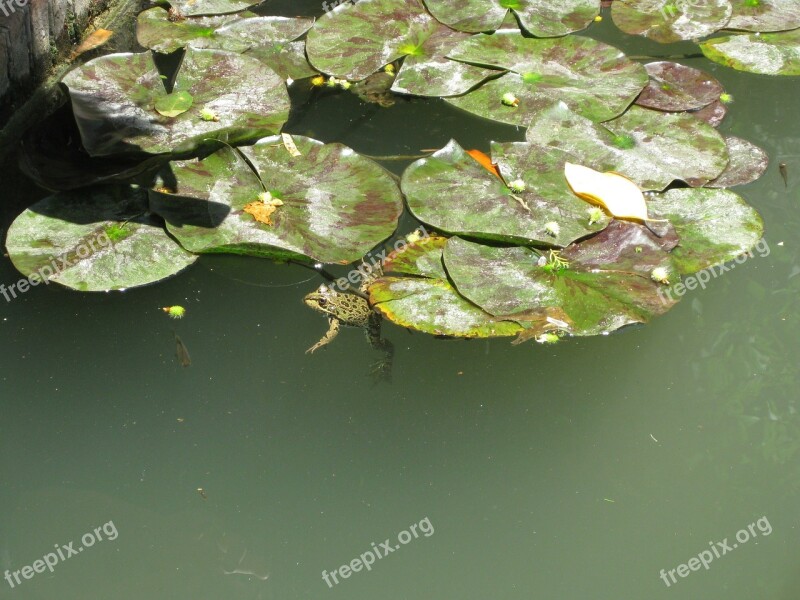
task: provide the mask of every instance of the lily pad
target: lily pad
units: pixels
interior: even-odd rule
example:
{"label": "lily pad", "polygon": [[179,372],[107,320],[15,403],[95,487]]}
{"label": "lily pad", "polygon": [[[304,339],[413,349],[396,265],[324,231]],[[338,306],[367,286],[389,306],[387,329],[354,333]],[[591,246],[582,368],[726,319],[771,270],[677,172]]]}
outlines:
{"label": "lily pad", "polygon": [[[194,99],[192,108],[174,118],[160,116],[153,107],[168,95],[151,54],[112,54],[95,59],[68,73],[63,80],[68,88],[84,146],[92,157],[140,151],[152,154],[190,152],[210,140],[220,139],[232,144],[261,137],[278,132],[288,117],[290,103],[283,79],[256,59],[221,50],[199,50],[188,48],[178,73],[173,92],[188,92]],[[205,120],[200,116],[204,109],[217,115],[219,120]]]}
{"label": "lily pad", "polygon": [[169,3],[181,16],[212,15],[217,15],[237,12],[262,3],[245,0],[170,0]]}
{"label": "lily pad", "polygon": [[[519,32],[503,31],[490,35],[478,35],[466,40],[450,51],[449,58],[481,66],[510,70],[507,74],[491,80],[464,96],[446,99],[449,103],[485,118],[507,123],[526,126],[534,112],[558,100],[563,101],[578,113],[594,121],[604,121],[621,115],[647,84],[648,76],[643,66],[628,59],[618,49],[586,37],[575,36],[553,39],[534,39],[522,37]],[[516,103],[503,102],[507,93],[518,99]]]}
{"label": "lily pad", "polygon": [[646,63],[645,67],[651,80],[636,101],[637,105],[664,111],[683,111],[700,109],[717,100],[723,91],[722,85],[714,78],[703,71],[677,63],[669,61]]}
{"label": "lily pad", "polygon": [[38,281],[51,281],[81,291],[104,291],[129,288],[149,284],[174,275],[193,263],[198,257],[182,249],[164,230],[157,220],[147,214],[147,193],[135,187],[100,187],[92,191],[62,192],[37,202],[17,217],[9,229],[6,244],[7,251],[15,267],[24,275]]}
{"label": "lily pad", "polygon": [[654,269],[673,270],[671,257],[644,226],[616,220],[608,228],[590,239],[570,246],[560,254],[568,266],[559,268],[534,250],[521,247],[499,248],[474,243],[458,238],[450,238],[444,252],[445,265],[459,293],[498,318],[508,318],[512,315],[549,308],[561,308],[573,323],[570,333],[581,336],[605,334],[631,323],[643,323],[666,311],[676,302],[658,293],[662,286],[650,276]]}
{"label": "lily pad", "polygon": [[440,279],[401,277],[382,277],[369,286],[370,303],[385,317],[398,325],[433,335],[467,338],[479,338],[513,336],[523,331],[523,327],[512,321],[496,319],[462,297],[446,280]]}
{"label": "lily pad", "polygon": [[698,110],[689,111],[688,113],[715,128],[719,126],[722,122],[727,113],[727,106],[718,99],[710,104]]}
{"label": "lily pad", "polygon": [[730,159],[729,164],[720,176],[706,185],[706,187],[717,188],[726,188],[749,183],[758,179],[766,170],[770,161],[766,151],[746,140],[733,136],[726,136],[725,140],[728,147]]}
{"label": "lily pad", "polygon": [[800,76],[800,28],[787,32],[726,36],[711,39],[699,44],[703,54],[712,61],[742,71],[769,75]]}
{"label": "lily pad", "polygon": [[354,81],[362,80],[387,64],[404,56],[420,54],[423,43],[439,28],[439,24],[429,15],[419,0],[360,0],[354,5],[346,3],[328,12],[318,20],[309,32],[306,41],[306,50],[310,63],[320,71],[336,77]]}
{"label": "lily pad", "polygon": [[643,190],[662,190],[675,180],[682,180],[692,185],[703,185],[721,174],[728,162],[727,146],[721,135],[709,125],[686,113],[666,113],[633,106],[622,116],[602,124],[597,124],[572,112],[563,104],[557,104],[537,114],[531,122],[526,135],[528,142],[536,147],[532,152],[562,153],[557,162],[563,168],[564,160],[590,167],[600,172],[615,171],[632,180]]}
{"label": "lily pad", "polygon": [[538,37],[553,37],[562,36],[586,28],[599,13],[601,0],[560,0],[556,2],[549,0],[466,0],[459,2],[448,0],[426,0],[426,5],[435,18],[441,22],[457,30],[469,32],[483,32],[499,29],[510,10],[516,16],[524,29],[531,34]]}
{"label": "lily pad", "polygon": [[[225,148],[201,160],[171,162],[171,190],[151,191],[151,208],[165,219],[168,229],[185,248],[198,253],[222,252],[281,258],[303,256],[325,263],[349,263],[357,260],[393,233],[402,210],[402,197],[394,179],[376,163],[339,144],[325,144],[296,134],[293,138],[301,156],[292,156],[277,136],[261,140],[257,145],[239,149],[259,172],[257,177],[237,151]],[[252,205],[261,201],[272,206],[267,224],[254,218]]]}
{"label": "lily pad", "polygon": [[704,0],[700,1],[666,0],[626,0],[612,3],[612,20],[623,32],[634,35],[641,35],[661,43],[669,43],[684,40],[694,40],[710,35],[726,26],[732,15],[732,8],[729,0]]}
{"label": "lily pad", "polygon": [[[68,73],[63,81],[67,85],[84,147],[93,156],[140,151],[152,154],[191,152],[209,140],[220,139],[232,144],[261,137],[279,131],[289,114],[290,102],[283,79],[256,59],[220,50],[196,50],[188,48],[179,71],[173,92],[187,91],[195,98],[192,108],[175,118],[163,117],[154,109],[155,103],[168,95],[150,52],[139,54],[111,54],[97,58]],[[201,116],[203,109],[214,111],[219,121],[206,121]],[[217,76],[209,77],[208,72],[214,72]]]}
{"label": "lily pad", "polygon": [[190,109],[194,100],[191,94],[185,91],[178,91],[158,99],[154,106],[155,110],[163,116],[170,117],[176,117],[184,113]]}
{"label": "lily pad", "polygon": [[693,189],[672,189],[665,193],[651,197],[649,204],[651,211],[660,218],[666,218],[673,224],[680,238],[680,244],[671,252],[676,266],[682,274],[691,274],[712,266],[731,260],[753,248],[763,236],[763,222],[757,211],[731,190],[697,188]]}
{"label": "lily pad", "polygon": [[516,177],[530,181],[528,189],[514,192],[498,177],[487,170],[465,152],[457,142],[451,140],[446,146],[429,157],[415,161],[404,172],[401,183],[410,211],[421,221],[448,233],[516,243],[537,243],[555,246],[564,246],[575,240],[602,229],[604,222],[589,224],[586,203],[572,194],[562,176],[560,185],[549,182],[549,186],[536,187],[537,165],[509,159],[506,165],[514,165]]}
{"label": "lily pad", "polygon": [[141,12],[137,19],[137,40],[143,47],[163,53],[170,53],[182,47],[225,50],[256,57],[285,78],[299,79],[316,74],[305,59],[304,43],[295,41],[308,31],[315,21],[310,18],[264,17],[248,12],[227,15],[187,18],[177,21],[171,20],[166,10],[157,7]]}
{"label": "lily pad", "polygon": [[439,25],[419,47],[417,52],[406,56],[391,90],[395,92],[431,97],[444,97],[464,94],[490,76],[497,74],[497,70],[475,67],[445,57],[453,47],[471,35],[453,30],[443,25]]}
{"label": "lily pad", "polygon": [[421,239],[413,243],[403,247],[401,251],[394,251],[386,258],[383,264],[383,273],[390,273],[412,275],[433,278],[446,279],[447,275],[442,262],[442,251],[449,238],[433,235]]}
{"label": "lily pad", "polygon": [[732,16],[726,28],[756,32],[776,32],[800,28],[800,4],[795,0],[731,0],[733,7]]}

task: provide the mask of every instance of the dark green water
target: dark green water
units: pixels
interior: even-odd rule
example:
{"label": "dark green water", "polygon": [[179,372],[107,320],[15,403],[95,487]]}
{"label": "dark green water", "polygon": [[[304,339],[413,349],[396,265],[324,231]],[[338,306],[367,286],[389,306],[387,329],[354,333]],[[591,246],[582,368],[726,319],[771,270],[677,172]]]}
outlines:
{"label": "dark green water", "polygon": [[[305,356],[327,324],[299,301],[321,281],[307,270],[241,257],[205,257],[177,278],[124,293],[84,295],[41,285],[0,308],[0,572],[18,570],[107,523],[103,541],[14,587],[0,580],[0,599],[40,600],[458,599],[797,599],[800,595],[800,417],[798,410],[800,166],[799,79],[746,75],[693,58],[683,62],[712,72],[736,99],[721,130],[753,141],[770,152],[771,168],[760,181],[737,190],[765,217],[768,249],[685,296],[674,310],[650,324],[606,337],[572,340],[553,346],[512,346],[506,341],[443,341],[385,326],[396,348],[393,383],[373,386],[367,371],[376,357],[358,330],[345,330],[328,350]],[[342,94],[325,97],[293,120],[291,131],[347,144],[362,153],[381,155],[414,153],[456,138],[463,146],[487,148],[490,139],[521,139],[521,132],[473,119],[440,102],[401,101],[385,110]],[[321,577],[352,560],[422,521],[409,543],[330,588]],[[27,204],[44,195],[8,168],[3,175],[3,230]],[[665,47],[622,36],[607,19],[588,33],[635,54],[693,51],[692,45]],[[668,587],[659,576],[726,539],[731,550]],[[275,14],[320,14],[318,2],[271,4]],[[192,355],[192,368],[181,369],[174,356],[173,324]],[[174,303],[188,307],[186,319],[170,322],[159,308]],[[0,282],[10,285],[20,277],[6,257],[0,261]],[[788,164],[788,191],[777,171],[779,161]],[[745,543],[736,542],[737,532],[755,523]],[[407,162],[387,164],[399,173]]]}

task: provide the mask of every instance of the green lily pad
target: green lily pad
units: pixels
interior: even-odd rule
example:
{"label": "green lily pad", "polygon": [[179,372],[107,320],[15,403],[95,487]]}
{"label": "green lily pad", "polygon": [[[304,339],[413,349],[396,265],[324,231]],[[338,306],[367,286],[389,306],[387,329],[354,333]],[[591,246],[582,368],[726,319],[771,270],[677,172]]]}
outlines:
{"label": "green lily pad", "polygon": [[402,175],[401,186],[411,212],[421,221],[448,233],[516,243],[537,243],[555,246],[562,246],[602,229],[604,222],[589,224],[587,213],[588,204],[572,193],[563,177],[559,188],[555,186],[537,188],[535,179],[528,182],[522,178],[533,177],[536,167],[520,166],[515,176],[525,181],[527,189],[515,193],[499,178],[487,170],[465,152],[457,142],[451,140],[445,147],[429,157],[414,161]]}
{"label": "green lily pad", "polygon": [[[151,54],[112,54],[95,59],[68,73],[63,80],[69,89],[72,104],[84,146],[92,157],[136,151],[153,154],[191,152],[209,140],[220,139],[232,144],[254,139],[278,132],[288,117],[290,102],[283,79],[256,59],[221,50],[199,50],[188,48],[177,76],[173,92],[188,92],[195,98],[191,109],[173,118],[160,116],[153,106],[168,95]],[[204,120],[201,116],[203,110],[214,112],[218,120]]]}
{"label": "green lily pad", "polygon": [[726,36],[711,39],[699,44],[703,54],[712,61],[742,71],[769,75],[800,76],[800,28],[787,32]]}
{"label": "green lily pad", "polygon": [[563,268],[553,268],[551,261],[534,250],[521,247],[500,248],[477,244],[458,238],[450,238],[444,252],[445,265],[458,292],[488,312],[500,318],[511,318],[515,315],[548,308],[561,308],[573,323],[569,333],[581,336],[605,334],[631,323],[643,323],[668,310],[676,301],[664,297],[659,291],[663,286],[652,279],[651,272],[657,268],[674,272],[670,256],[661,246],[656,238],[644,226],[615,220],[609,227],[592,238],[571,246],[560,254],[569,265]]}
{"label": "green lily pad", "polygon": [[431,235],[406,246],[400,251],[392,252],[383,263],[383,272],[419,276],[431,278],[446,279],[447,275],[442,262],[442,252],[448,238],[440,236]]}
{"label": "green lily pad", "polygon": [[688,275],[712,266],[731,260],[753,248],[763,236],[763,222],[757,211],[731,190],[696,188],[692,189],[672,189],[663,194],[652,196],[648,203],[651,213],[660,218],[668,219],[674,226],[680,238],[680,243],[672,252],[676,266],[682,274]]}
{"label": "green lily pad", "polygon": [[310,62],[318,70],[333,76],[354,81],[362,80],[387,64],[407,55],[419,55],[424,42],[439,28],[439,24],[429,15],[419,0],[360,0],[354,5],[341,5],[321,17],[309,31],[306,41],[306,51]]}
{"label": "green lily pad", "polygon": [[269,195],[261,199],[276,203],[267,224],[244,210],[248,205],[257,206],[264,188],[238,151],[225,148],[201,160],[171,162],[172,190],[151,191],[151,209],[165,219],[168,229],[185,248],[196,253],[222,252],[281,258],[303,256],[325,263],[349,263],[357,260],[393,233],[402,210],[402,197],[394,179],[376,163],[339,144],[325,144],[296,134],[293,139],[302,156],[293,157],[281,143],[281,137],[265,138],[255,145],[240,149],[257,171]]}
{"label": "green lily pad", "polygon": [[494,318],[459,295],[447,280],[411,277],[382,277],[371,284],[368,289],[371,304],[385,317],[398,325],[433,335],[467,338],[479,338],[513,336],[518,334],[524,329],[516,322]]}
{"label": "green lily pad", "polygon": [[446,58],[451,49],[471,35],[453,30],[440,24],[420,46],[417,53],[407,55],[391,89],[395,92],[431,97],[445,97],[463,94],[493,75],[498,74],[496,70],[477,67]]}
{"label": "green lily pad", "polygon": [[683,111],[700,109],[717,100],[723,91],[722,85],[714,78],[703,71],[677,63],[669,61],[646,63],[645,67],[651,80],[636,101],[637,105],[664,111]]}
{"label": "green lily pad", "polygon": [[184,17],[200,15],[217,15],[238,12],[261,3],[247,0],[170,0],[169,4]]}
{"label": "green lily pad", "polygon": [[769,158],[765,150],[746,140],[733,136],[726,136],[725,140],[728,148],[730,159],[729,164],[720,176],[708,183],[705,187],[718,188],[726,188],[749,183],[754,181],[761,177],[768,167]]}
{"label": "green lily pad", "polygon": [[166,10],[156,7],[140,13],[137,19],[137,40],[143,47],[163,53],[170,53],[182,47],[225,50],[257,58],[285,78],[299,79],[316,74],[305,59],[304,42],[295,42],[313,25],[314,20],[310,18],[262,17],[250,12],[228,15],[186,18],[178,21],[171,20]]}
{"label": "green lily pad", "polygon": [[178,91],[158,99],[154,106],[155,110],[160,114],[167,117],[175,117],[188,111],[191,107],[194,100],[191,94],[185,91]]}
{"label": "green lily pad", "polygon": [[[503,31],[490,35],[478,35],[464,41],[455,47],[448,56],[453,59],[476,65],[509,70],[507,74],[491,80],[464,96],[445,99],[451,104],[485,118],[526,127],[532,114],[555,101],[561,100],[577,112],[594,121],[601,122],[621,115],[647,84],[648,76],[643,66],[628,59],[618,49],[592,39],[579,36],[553,39],[534,39],[522,37],[519,32]],[[514,106],[502,100],[509,93],[519,101]]]}
{"label": "green lily pad", "polygon": [[457,30],[469,32],[484,32],[499,29],[510,10],[516,16],[524,29],[531,34],[538,37],[558,37],[586,28],[599,13],[601,0],[560,0],[556,2],[549,0],[466,0],[459,2],[448,0],[426,0],[426,4],[432,15],[441,22]]}
{"label": "green lily pad", "polygon": [[733,7],[732,16],[726,28],[740,30],[756,32],[776,32],[800,28],[800,4],[795,0],[730,0]]}
{"label": "green lily pad", "polygon": [[129,288],[149,284],[174,275],[193,263],[198,257],[182,249],[164,230],[157,220],[147,214],[147,194],[142,190],[132,187],[99,187],[91,191],[63,192],[37,202],[17,217],[9,229],[6,244],[7,251],[15,267],[24,275],[39,281],[51,281],[81,291],[104,291]]}
{"label": "green lily pad", "polygon": [[694,1],[672,0],[626,0],[612,3],[612,19],[619,29],[628,34],[644,36],[661,43],[669,43],[684,40],[694,40],[710,35],[726,26],[732,15],[732,8],[729,0],[710,0]]}
{"label": "green lily pad", "polygon": [[597,124],[572,112],[564,104],[557,104],[541,112],[531,121],[526,136],[529,143],[537,147],[534,151],[556,153],[560,151],[567,160],[601,171],[615,171],[631,179],[643,190],[662,190],[675,180],[681,180],[695,186],[703,185],[721,174],[728,162],[727,146],[721,135],[710,126],[686,113],[666,113],[633,106],[622,116],[602,124]]}

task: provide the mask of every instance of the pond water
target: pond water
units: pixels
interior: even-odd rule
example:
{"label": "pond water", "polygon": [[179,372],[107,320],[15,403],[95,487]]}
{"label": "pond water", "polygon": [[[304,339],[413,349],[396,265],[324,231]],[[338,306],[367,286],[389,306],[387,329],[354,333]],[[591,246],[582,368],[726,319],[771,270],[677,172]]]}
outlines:
{"label": "pond water", "polygon": [[[800,79],[747,75],[696,58],[679,61],[711,72],[736,99],[720,131],[749,139],[769,152],[772,164],[761,180],[736,190],[765,218],[765,249],[686,295],[674,309],[645,326],[553,345],[510,345],[506,339],[467,342],[436,339],[386,324],[383,332],[395,344],[394,381],[374,385],[368,370],[377,357],[358,330],[346,329],[325,351],[304,355],[328,325],[300,301],[322,281],[311,271],[252,258],[207,255],[174,279],[122,293],[84,294],[43,285],[0,305],[0,576],[61,552],[57,565],[14,586],[0,580],[0,599],[346,599],[711,598],[793,600],[800,597],[800,417],[798,405],[800,330],[800,121],[797,116]],[[346,144],[368,155],[408,155],[457,139],[463,147],[488,149],[489,140],[521,140],[523,132],[468,116],[441,101],[401,100],[389,109],[362,103],[351,94],[330,94],[294,114],[288,131]],[[2,233],[22,209],[45,194],[8,165],[3,169]],[[695,52],[693,44],[659,45],[621,34],[607,18],[586,33],[637,55]],[[273,14],[321,15],[320,3],[288,0],[270,5]],[[329,574],[362,555],[375,563],[336,582]],[[176,360],[172,327],[191,353],[192,367],[182,369]],[[159,307],[182,303],[188,312],[182,321],[167,320]],[[2,258],[0,281],[8,285],[20,278],[8,259]],[[382,163],[399,174],[410,161]],[[788,188],[777,171],[780,161],[787,164]],[[69,543],[84,550],[69,557]],[[401,233],[415,226],[406,218]]]}

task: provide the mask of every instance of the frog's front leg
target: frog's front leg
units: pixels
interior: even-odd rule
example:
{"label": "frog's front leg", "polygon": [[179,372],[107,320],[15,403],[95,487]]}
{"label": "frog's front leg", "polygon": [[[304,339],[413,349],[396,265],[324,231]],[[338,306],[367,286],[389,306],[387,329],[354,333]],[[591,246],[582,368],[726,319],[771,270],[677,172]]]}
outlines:
{"label": "frog's front leg", "polygon": [[338,335],[340,327],[340,320],[329,316],[329,329],[321,339],[306,351],[306,353],[312,353],[318,349],[328,344]]}

